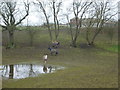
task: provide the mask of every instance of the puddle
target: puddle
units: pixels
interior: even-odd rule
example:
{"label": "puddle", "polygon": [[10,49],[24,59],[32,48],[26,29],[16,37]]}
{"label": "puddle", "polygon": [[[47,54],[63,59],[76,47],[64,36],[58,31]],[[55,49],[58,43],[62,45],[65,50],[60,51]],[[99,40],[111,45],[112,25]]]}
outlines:
{"label": "puddle", "polygon": [[0,77],[2,77],[4,79],[20,79],[30,77],[35,77],[41,74],[51,73],[55,72],[55,71],[60,69],[64,69],[64,67],[47,65],[42,65],[36,64],[38,65],[34,64],[17,64],[15,65],[1,65],[0,68]]}

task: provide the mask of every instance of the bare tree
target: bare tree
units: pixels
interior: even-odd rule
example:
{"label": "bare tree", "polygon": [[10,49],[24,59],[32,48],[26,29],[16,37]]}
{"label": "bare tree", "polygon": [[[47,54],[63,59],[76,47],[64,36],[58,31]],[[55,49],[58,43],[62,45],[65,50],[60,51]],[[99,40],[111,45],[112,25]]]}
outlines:
{"label": "bare tree", "polygon": [[5,31],[6,29],[9,33],[9,46],[7,47],[12,48],[14,48],[15,45],[14,40],[14,32],[17,25],[21,24],[21,23],[29,14],[29,6],[28,2],[27,5],[24,1],[25,11],[24,17],[23,15],[18,21],[18,17],[17,19],[16,16],[18,13],[19,12],[21,12],[17,9],[16,8],[17,2],[11,1],[7,2],[5,1],[1,3],[1,7],[2,5],[0,13],[1,14],[4,25],[0,25],[1,26],[4,28],[5,28]]}
{"label": "bare tree", "polygon": [[90,40],[91,38],[90,39],[92,32],[93,34],[93,31],[95,27],[94,27],[96,23],[96,20],[93,18],[95,18],[95,14],[93,13],[94,11],[94,9],[91,4],[89,11],[88,9],[87,14],[86,16],[85,14],[85,18],[83,20],[83,24],[81,24],[85,27],[86,33],[86,40],[88,45],[90,44]]}
{"label": "bare tree", "polygon": [[[72,46],[75,47],[77,46],[76,43],[78,37],[80,32],[81,26],[82,28],[82,23],[83,17],[86,12],[89,8],[89,7],[92,3],[93,2],[89,2],[85,1],[87,2],[82,2],[82,0],[81,1],[77,0],[75,1],[73,1],[73,7],[72,5],[73,9],[73,10],[75,18],[75,33],[73,36],[73,31],[71,32],[72,34],[71,33],[72,41]],[[73,28],[73,30],[74,30],[74,29]]]}
{"label": "bare tree", "polygon": [[56,41],[57,41],[59,34],[60,27],[59,26],[58,14],[59,14],[62,3],[62,1],[58,2],[57,1],[57,0],[52,0],[51,4],[52,6],[54,19],[54,23],[55,33],[55,37]]}
{"label": "bare tree", "polygon": [[50,16],[48,15],[46,10],[45,7],[46,6],[44,2],[44,1],[37,0],[38,2],[39,3],[34,3],[36,6],[36,4],[39,5],[40,11],[41,9],[45,17],[47,25],[48,30],[49,32],[51,42],[52,40],[52,33],[50,28],[49,19]]}
{"label": "bare tree", "polygon": [[63,14],[67,20],[67,25],[69,29],[71,37],[71,41],[73,41],[73,35],[72,24],[71,25],[70,20],[71,8],[67,8],[66,11],[66,12],[67,13]]}
{"label": "bare tree", "polygon": [[[105,24],[110,21],[110,20],[113,16],[117,14],[117,13],[112,12],[111,14],[111,12],[113,9],[114,8],[110,6],[110,2],[105,2],[101,1],[99,2],[94,2],[91,7],[91,9],[89,9],[88,14],[87,12],[88,16],[85,20],[84,23],[84,25],[86,29],[86,38],[88,45],[94,45],[94,41],[95,39],[102,30],[106,28],[102,28],[105,27]],[[109,36],[111,33],[111,38],[112,36],[112,31],[110,31]]]}
{"label": "bare tree", "polygon": [[94,2],[94,5],[93,5],[95,13],[94,11],[94,18],[92,18],[90,24],[91,22],[91,26],[93,22],[96,26],[95,27],[95,33],[92,38],[91,41],[89,39],[88,43],[89,45],[93,45],[94,43],[95,38],[97,37],[99,33],[104,29],[102,28],[106,25],[104,24],[107,23],[111,18],[117,14],[117,13],[110,12],[114,9],[111,8],[114,8],[110,6],[110,2],[105,1],[107,2],[100,1],[102,2]]}
{"label": "bare tree", "polygon": [[[55,0],[48,1],[46,2],[47,1],[37,0],[38,3],[34,3],[34,4],[39,6],[40,10],[42,11],[44,15],[46,20],[46,24],[49,32],[51,42],[52,40],[53,42],[53,36],[52,32],[49,17],[50,19],[50,13],[51,13],[52,13],[51,17],[53,15],[54,20],[52,21],[54,21],[55,35],[55,40],[57,40],[58,39],[60,27],[59,26],[58,14],[60,11],[60,9],[62,2],[59,2]],[[52,12],[48,11],[48,6],[50,9],[51,7],[51,11]],[[48,13],[46,12],[50,12],[49,13]],[[47,5],[47,9],[46,7]]]}

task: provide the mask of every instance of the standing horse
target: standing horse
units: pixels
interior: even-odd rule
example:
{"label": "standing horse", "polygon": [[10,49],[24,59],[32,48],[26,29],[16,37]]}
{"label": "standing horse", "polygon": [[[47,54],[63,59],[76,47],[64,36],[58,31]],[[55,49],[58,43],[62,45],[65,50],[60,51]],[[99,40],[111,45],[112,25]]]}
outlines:
{"label": "standing horse", "polygon": [[54,55],[52,54],[57,55],[58,53],[59,52],[55,49],[50,47],[48,48],[50,51],[51,55]]}

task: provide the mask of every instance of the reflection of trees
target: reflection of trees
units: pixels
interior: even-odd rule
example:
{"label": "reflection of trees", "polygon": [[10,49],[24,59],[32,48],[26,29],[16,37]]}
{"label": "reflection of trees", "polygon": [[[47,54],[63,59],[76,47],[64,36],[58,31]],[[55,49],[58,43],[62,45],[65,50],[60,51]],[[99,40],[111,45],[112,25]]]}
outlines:
{"label": "reflection of trees", "polygon": [[2,69],[0,71],[1,74],[0,74],[3,78],[4,75],[3,70],[4,72],[5,66],[2,66]]}
{"label": "reflection of trees", "polygon": [[32,74],[35,74],[33,69],[33,65],[31,63],[30,66],[29,76],[32,76]]}
{"label": "reflection of trees", "polygon": [[8,74],[6,73],[10,72],[8,70],[9,66],[7,65],[5,65],[4,72],[5,70],[5,75],[4,76]]}
{"label": "reflection of trees", "polygon": [[9,79],[13,79],[14,73],[14,66],[12,65],[8,66],[10,67],[9,75]]}
{"label": "reflection of trees", "polygon": [[[7,78],[6,77],[10,79],[14,79],[15,78],[19,79],[20,78],[24,78],[34,76],[38,76],[36,75],[41,73],[42,72],[38,70],[42,70],[38,68],[42,68],[37,66],[37,67],[36,69],[36,65],[31,65],[33,64],[27,65],[29,64],[25,65],[26,64],[21,65],[17,64],[19,65],[4,65],[2,66],[2,70],[0,72],[2,74],[0,74],[3,78]],[[52,71],[53,69],[54,71],[54,67],[45,65],[43,65],[42,69],[44,73],[48,73],[46,72],[51,73]]]}
{"label": "reflection of trees", "polygon": [[19,65],[14,65],[14,67],[17,73],[18,71],[19,73],[18,67],[19,69]]}
{"label": "reflection of trees", "polygon": [[2,68],[3,68],[2,73],[2,77],[5,77],[8,73],[9,75],[9,65],[3,65]]}
{"label": "reflection of trees", "polygon": [[6,71],[4,75],[4,70],[6,70],[7,65],[5,65],[1,67],[3,68],[2,72],[2,76],[3,78],[5,74],[6,76]]}
{"label": "reflection of trees", "polygon": [[44,64],[43,68],[43,72],[47,73],[47,68]]}

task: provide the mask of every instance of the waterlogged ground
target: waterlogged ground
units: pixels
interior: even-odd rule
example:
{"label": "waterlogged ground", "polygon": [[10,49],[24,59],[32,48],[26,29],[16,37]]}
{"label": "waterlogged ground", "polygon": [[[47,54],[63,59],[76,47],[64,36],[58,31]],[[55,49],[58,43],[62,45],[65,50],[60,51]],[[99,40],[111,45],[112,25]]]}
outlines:
{"label": "waterlogged ground", "polygon": [[29,77],[36,77],[41,74],[48,73],[52,73],[56,71],[57,70],[65,68],[63,67],[54,66],[43,64],[45,65],[35,64],[17,64],[13,65],[4,65],[0,66],[0,77],[2,77],[4,79],[21,79]]}
{"label": "waterlogged ground", "polygon": [[[69,48],[59,49],[59,55],[57,56],[51,56],[48,51],[48,59],[47,64],[54,65],[59,65],[67,68],[63,69],[56,70],[55,73],[53,73],[41,74],[36,77],[30,77],[22,79],[11,79],[3,80],[3,88],[117,88],[118,86],[118,54],[114,52],[109,52],[109,51],[97,48],[84,49],[78,48],[71,48],[67,47]],[[36,64],[41,64],[40,68],[42,68],[42,71],[44,65],[42,57],[45,51],[46,53],[47,51],[47,50],[43,48],[15,48],[17,49],[7,50],[3,50],[3,63],[4,65],[15,64],[15,65],[19,64],[30,63],[28,67],[27,68],[30,68],[30,64],[33,63],[33,65]],[[49,67],[49,66],[50,65],[46,66]],[[27,70],[29,71],[31,69]],[[48,71],[49,73],[49,68]]]}

